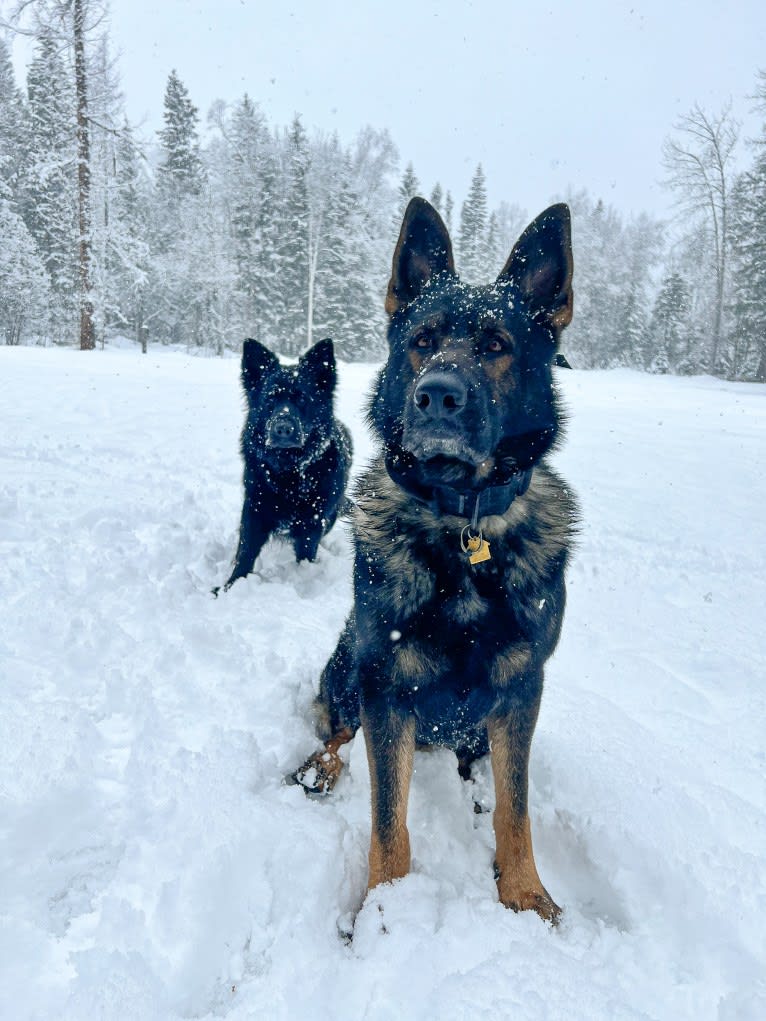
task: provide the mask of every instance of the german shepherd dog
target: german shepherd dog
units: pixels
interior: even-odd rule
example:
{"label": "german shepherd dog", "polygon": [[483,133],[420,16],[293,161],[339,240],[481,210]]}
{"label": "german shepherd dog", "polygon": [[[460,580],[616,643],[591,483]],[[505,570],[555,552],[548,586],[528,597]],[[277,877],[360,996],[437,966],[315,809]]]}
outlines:
{"label": "german shepherd dog", "polygon": [[553,923],[561,912],[539,879],[533,855],[528,808],[528,762],[542,692],[544,665],[558,643],[565,603],[564,575],[578,514],[569,488],[544,462],[559,433],[560,414],[552,373],[560,332],[572,319],[572,262],[569,208],[554,204],[527,226],[494,284],[479,287],[463,284],[456,275],[449,234],[437,212],[422,198],[413,198],[407,208],[395,252],[387,297],[389,355],[369,401],[368,418],[382,448],[380,457],[357,483],[353,520],[355,541],[354,608],[322,677],[316,704],[319,734],[325,745],[293,775],[311,793],[325,793],[335,784],[342,766],[339,750],[363,726],[371,776],[372,818],[368,889],[406,875],[410,864],[407,806],[415,746],[438,744],[455,750],[461,776],[469,778],[472,761],[490,751],[495,787],[496,876],[500,902],[515,910],[531,909]]}
{"label": "german shepherd dog", "polygon": [[223,587],[226,592],[236,580],[249,574],[261,549],[271,534],[285,534],[292,543],[297,561],[315,561],[320,540],[332,527],[343,506],[352,453],[351,434],[334,416],[333,406],[336,381],[336,366],[332,340],[322,340],[305,353],[295,366],[282,366],[275,355],[260,342],[250,339],[244,340],[241,379],[247,402],[247,414],[241,438],[241,452],[244,464],[244,497],[238,546],[232,573]]}

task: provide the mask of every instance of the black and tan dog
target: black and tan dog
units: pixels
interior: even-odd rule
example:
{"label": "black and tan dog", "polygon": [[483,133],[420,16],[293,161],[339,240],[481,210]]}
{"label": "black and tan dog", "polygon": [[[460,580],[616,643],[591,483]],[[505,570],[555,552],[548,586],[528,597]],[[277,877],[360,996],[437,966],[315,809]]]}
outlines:
{"label": "black and tan dog", "polygon": [[577,516],[571,492],[543,460],[556,441],[560,419],[552,372],[560,332],[572,317],[572,260],[568,207],[552,205],[525,230],[493,285],[467,286],[455,274],[450,238],[436,210],[418,197],[407,208],[395,253],[386,303],[390,352],[369,403],[369,420],[382,445],[381,457],[357,484],[355,511],[355,605],[338,645],[323,674],[317,703],[320,735],[326,743],[294,776],[311,792],[322,793],[333,787],[342,765],[338,750],[362,724],[368,753],[372,793],[372,831],[369,861],[369,887],[401,877],[409,871],[410,855],[406,813],[415,746],[440,744],[455,750],[461,775],[468,778],[473,760],[490,750],[495,786],[496,875],[500,901],[515,910],[532,909],[552,921],[560,911],[540,881],[533,856],[527,800],[529,751],[542,694],[544,665],[558,642],[565,602],[564,575]]}
{"label": "black and tan dog", "polygon": [[247,413],[241,437],[244,496],[238,546],[232,571],[224,590],[253,570],[255,560],[271,534],[282,534],[292,543],[297,561],[315,560],[320,539],[330,530],[346,503],[345,490],[351,465],[352,447],[349,430],[333,416],[337,372],[332,339],[321,340],[300,357],[297,365],[283,366],[272,352],[255,339],[244,340],[241,379],[247,402]]}

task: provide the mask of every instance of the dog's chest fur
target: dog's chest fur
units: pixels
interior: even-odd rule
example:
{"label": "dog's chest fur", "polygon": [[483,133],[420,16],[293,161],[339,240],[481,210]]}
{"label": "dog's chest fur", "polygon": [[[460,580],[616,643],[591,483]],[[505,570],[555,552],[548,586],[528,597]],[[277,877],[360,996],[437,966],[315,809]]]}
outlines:
{"label": "dog's chest fur", "polygon": [[[535,635],[557,631],[563,609],[563,572],[576,521],[576,507],[563,482],[547,466],[536,467],[528,492],[516,500],[504,515],[485,518],[480,524],[490,545],[491,559],[473,566],[459,544],[464,518],[440,517],[416,502],[391,480],[380,461],[358,482],[354,524],[357,541],[357,602],[364,628],[372,628],[381,644],[393,633],[394,677],[408,683],[419,674],[434,679],[459,671],[481,672],[501,687],[530,660],[529,645]],[[481,664],[475,663],[473,649],[481,649]]]}

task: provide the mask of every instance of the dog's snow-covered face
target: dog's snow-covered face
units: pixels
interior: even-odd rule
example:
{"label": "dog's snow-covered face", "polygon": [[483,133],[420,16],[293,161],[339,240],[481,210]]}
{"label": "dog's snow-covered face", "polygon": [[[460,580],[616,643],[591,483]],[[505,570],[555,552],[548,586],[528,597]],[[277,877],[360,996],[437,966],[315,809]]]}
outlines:
{"label": "dog's snow-covered face", "polygon": [[424,199],[413,199],[407,208],[394,257],[387,297],[389,356],[369,405],[369,419],[388,449],[416,469],[421,482],[470,489],[536,463],[555,442],[558,417],[551,368],[561,330],[572,316],[572,261],[569,212],[563,203],[549,208],[526,228],[494,284],[483,286],[466,285],[456,276],[449,234],[437,212]]}
{"label": "dog's snow-covered face", "polygon": [[275,355],[257,340],[246,340],[243,348],[242,381],[248,404],[248,416],[243,441],[266,460],[279,462],[300,452],[330,434],[333,423],[333,400],[336,381],[336,367],[332,340],[322,340],[305,353],[294,366],[282,366]]}

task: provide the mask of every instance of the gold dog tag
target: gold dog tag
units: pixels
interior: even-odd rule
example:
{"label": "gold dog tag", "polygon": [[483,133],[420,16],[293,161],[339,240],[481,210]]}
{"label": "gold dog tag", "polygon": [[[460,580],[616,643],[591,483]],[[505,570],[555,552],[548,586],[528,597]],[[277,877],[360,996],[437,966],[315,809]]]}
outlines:
{"label": "gold dog tag", "polygon": [[488,542],[479,536],[468,538],[469,560],[470,564],[474,565],[491,559],[490,547]]}
{"label": "gold dog tag", "polygon": [[461,549],[467,554],[471,565],[475,565],[491,559],[490,547],[488,542],[484,539],[481,530],[478,535],[470,535],[470,526],[466,525],[461,533],[460,540]]}

